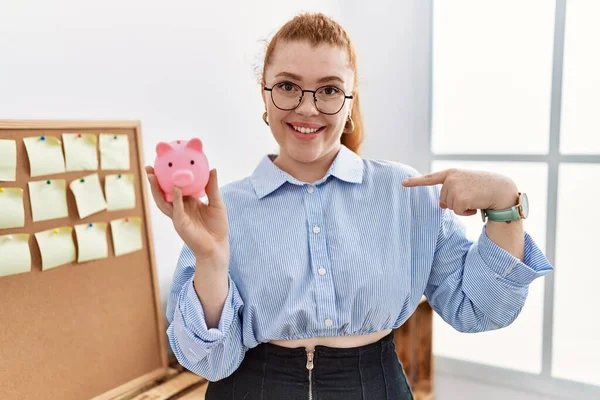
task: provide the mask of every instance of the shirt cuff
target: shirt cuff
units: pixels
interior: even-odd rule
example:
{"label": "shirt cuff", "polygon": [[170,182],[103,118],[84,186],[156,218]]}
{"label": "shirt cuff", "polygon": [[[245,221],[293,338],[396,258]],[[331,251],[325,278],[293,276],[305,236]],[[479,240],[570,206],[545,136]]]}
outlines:
{"label": "shirt cuff", "polygon": [[194,336],[194,341],[199,341],[206,345],[212,345],[217,344],[223,340],[227,335],[232,325],[235,314],[235,309],[232,301],[235,287],[233,282],[229,276],[229,288],[227,297],[225,301],[223,310],[217,328],[208,328],[206,322],[204,311],[193,284],[195,278],[191,277],[183,286],[179,303],[179,312],[176,312],[175,319],[178,324]]}
{"label": "shirt cuff", "polygon": [[523,286],[528,285],[534,280],[551,272],[553,268],[546,257],[530,235],[526,231],[524,237],[524,260],[522,261],[505,250],[492,241],[487,235],[485,226],[484,226],[477,245],[478,252],[481,258],[489,268],[501,277],[514,284]]}

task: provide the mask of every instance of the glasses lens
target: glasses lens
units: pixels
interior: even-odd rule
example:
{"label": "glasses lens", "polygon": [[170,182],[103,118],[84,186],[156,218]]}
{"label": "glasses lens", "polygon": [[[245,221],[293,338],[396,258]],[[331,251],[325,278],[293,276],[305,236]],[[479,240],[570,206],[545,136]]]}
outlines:
{"label": "glasses lens", "polygon": [[316,103],[317,109],[321,112],[325,114],[334,114],[340,111],[344,104],[345,98],[344,92],[340,89],[334,86],[327,86],[318,89],[316,95]]}
{"label": "glasses lens", "polygon": [[[289,82],[283,82],[273,86],[271,93],[273,102],[276,107],[285,110],[290,110],[294,109],[299,105],[302,98],[302,89],[298,86]],[[334,114],[340,111],[344,104],[345,100],[345,93],[339,88],[335,86],[326,86],[318,89],[315,95],[316,99],[316,107],[321,113],[328,114]]]}
{"label": "glasses lens", "polygon": [[283,82],[276,85],[272,87],[272,99],[275,106],[281,109],[288,110],[293,109],[297,107],[300,101],[302,95],[302,91],[300,87],[292,83],[287,82]]}

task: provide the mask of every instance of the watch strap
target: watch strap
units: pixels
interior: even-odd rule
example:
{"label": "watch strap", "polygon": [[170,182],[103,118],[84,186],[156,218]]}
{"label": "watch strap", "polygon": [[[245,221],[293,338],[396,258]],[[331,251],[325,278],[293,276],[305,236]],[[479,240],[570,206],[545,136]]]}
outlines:
{"label": "watch strap", "polygon": [[481,210],[482,214],[482,218],[485,223],[486,215],[489,220],[496,221],[516,221],[522,219],[517,206],[512,207],[507,209],[501,210]]}

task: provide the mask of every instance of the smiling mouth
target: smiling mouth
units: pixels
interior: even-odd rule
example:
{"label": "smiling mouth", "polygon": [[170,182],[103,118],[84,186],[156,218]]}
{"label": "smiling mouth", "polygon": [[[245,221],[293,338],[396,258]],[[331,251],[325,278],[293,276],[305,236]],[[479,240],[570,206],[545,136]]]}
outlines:
{"label": "smiling mouth", "polygon": [[323,131],[326,127],[327,126],[323,126],[316,128],[301,127],[293,125],[294,124],[287,123],[288,126],[292,129],[299,133],[309,135],[313,134],[317,134]]}

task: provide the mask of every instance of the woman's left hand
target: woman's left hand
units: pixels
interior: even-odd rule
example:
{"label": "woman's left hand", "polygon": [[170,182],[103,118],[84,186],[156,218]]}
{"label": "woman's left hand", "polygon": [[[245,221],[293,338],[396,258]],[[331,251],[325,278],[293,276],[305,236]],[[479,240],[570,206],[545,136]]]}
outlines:
{"label": "woman's left hand", "polygon": [[518,204],[518,190],[514,181],[507,177],[500,174],[490,172],[453,168],[421,176],[408,178],[401,182],[406,187],[442,185],[440,196],[440,207],[451,209],[458,215],[466,216],[475,214],[481,209],[506,209]]}

